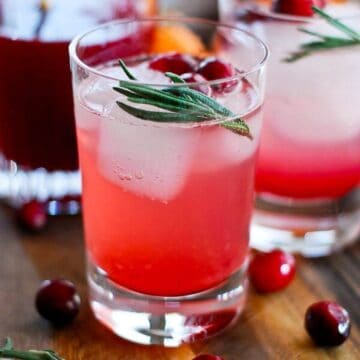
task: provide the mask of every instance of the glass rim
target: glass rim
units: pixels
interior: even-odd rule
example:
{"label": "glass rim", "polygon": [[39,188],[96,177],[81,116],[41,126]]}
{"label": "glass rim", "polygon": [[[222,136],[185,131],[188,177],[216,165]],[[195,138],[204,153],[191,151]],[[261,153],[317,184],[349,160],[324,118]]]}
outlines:
{"label": "glass rim", "polygon": [[175,83],[147,83],[135,80],[126,80],[127,82],[145,85],[150,85],[156,87],[165,86],[178,87],[200,85],[207,85],[211,86],[234,80],[239,80],[249,75],[258,71],[264,67],[269,57],[269,48],[262,40],[253,34],[232,24],[228,24],[217,21],[194,17],[166,16],[156,17],[132,18],[124,19],[107,22],[77,35],[69,44],[69,56],[76,64],[89,72],[97,76],[111,80],[117,81],[122,80],[117,77],[109,75],[93,66],[87,65],[84,61],[80,59],[77,53],[78,46],[81,40],[87,36],[101,29],[122,24],[128,24],[136,22],[158,22],[191,23],[195,23],[225,28],[235,30],[251,38],[260,45],[263,51],[263,55],[258,62],[245,71],[240,71],[233,75],[232,76],[215,80],[208,80],[199,82]]}

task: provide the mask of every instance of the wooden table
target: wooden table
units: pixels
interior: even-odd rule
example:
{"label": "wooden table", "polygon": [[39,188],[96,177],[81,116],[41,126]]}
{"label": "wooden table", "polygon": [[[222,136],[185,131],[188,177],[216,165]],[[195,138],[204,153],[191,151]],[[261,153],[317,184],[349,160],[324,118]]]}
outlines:
{"label": "wooden table", "polygon": [[[67,360],[143,360],[147,359],[160,360],[191,360],[194,355],[204,352],[214,353],[224,356],[225,360],[289,359],[360,359],[360,263],[360,244],[356,245],[339,254],[324,259],[299,261],[297,277],[290,287],[281,293],[263,296],[251,292],[247,307],[242,317],[236,325],[218,337],[206,342],[174,349],[138,346],[117,338],[94,319],[87,304],[87,296],[84,269],[83,235],[80,217],[52,218],[46,230],[38,235],[31,235],[23,232],[14,225],[12,213],[8,209],[0,208],[0,227],[1,231],[0,244],[0,337],[10,336],[18,348],[53,348]],[[343,346],[332,350],[317,348],[313,346],[303,328],[304,313],[309,304],[321,299],[335,299],[350,311],[353,326],[351,337]],[[68,278],[75,282],[81,294],[83,301],[80,315],[71,326],[61,330],[54,329],[37,315],[34,306],[34,295],[39,284],[44,278]]]}

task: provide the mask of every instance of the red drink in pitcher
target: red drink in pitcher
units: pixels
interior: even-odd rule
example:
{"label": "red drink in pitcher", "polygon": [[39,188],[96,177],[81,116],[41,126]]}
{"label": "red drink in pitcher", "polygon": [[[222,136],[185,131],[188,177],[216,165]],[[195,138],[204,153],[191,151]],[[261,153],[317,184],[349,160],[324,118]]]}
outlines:
{"label": "red drink in pitcher", "polygon": [[80,194],[80,184],[77,172],[78,168],[70,70],[69,72],[68,47],[69,41],[79,32],[108,20],[134,16],[147,11],[144,7],[148,0],[134,2],[126,0],[113,1],[71,0],[54,0],[50,1],[30,0],[2,0],[0,4],[0,82],[0,157],[2,189],[7,188],[0,195],[16,204],[20,204],[33,198],[44,200]]}

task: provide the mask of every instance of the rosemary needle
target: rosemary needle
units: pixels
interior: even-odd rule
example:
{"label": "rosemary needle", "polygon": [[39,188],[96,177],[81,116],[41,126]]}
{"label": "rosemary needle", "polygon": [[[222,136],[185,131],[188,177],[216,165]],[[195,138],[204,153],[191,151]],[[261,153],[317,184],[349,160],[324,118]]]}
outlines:
{"label": "rosemary needle", "polygon": [[346,38],[342,37],[330,36],[324,35],[317,32],[312,31],[303,28],[299,28],[299,31],[315,37],[319,40],[301,44],[299,50],[291,53],[287,58],[283,60],[290,63],[296,61],[315,52],[344,47],[352,46],[356,45],[360,45],[360,34],[339,20],[331,16],[319,8],[313,5],[313,11],[317,14],[329,24],[344,34]]}
{"label": "rosemary needle", "polygon": [[[165,111],[146,110],[141,108],[130,105],[121,101],[117,101],[117,105],[126,112],[140,119],[161,122],[176,122],[180,123],[193,122],[202,122],[210,120],[215,120],[222,121],[221,126],[238,134],[252,139],[249,127],[242,119],[220,104],[214,99],[196,90],[191,89],[187,86],[167,87],[160,90],[148,85],[138,84],[133,80],[137,80],[126,65],[123,60],[119,60],[119,64],[124,72],[131,82],[120,80],[119,85],[112,89],[125,96],[130,103],[148,105]],[[176,84],[183,84],[184,80],[176,74],[169,73],[164,74]]]}

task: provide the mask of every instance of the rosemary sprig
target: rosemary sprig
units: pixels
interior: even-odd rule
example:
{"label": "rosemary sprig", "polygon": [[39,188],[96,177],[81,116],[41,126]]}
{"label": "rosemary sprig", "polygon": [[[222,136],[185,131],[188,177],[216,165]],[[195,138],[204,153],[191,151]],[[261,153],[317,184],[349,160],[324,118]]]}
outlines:
{"label": "rosemary sprig", "polygon": [[290,54],[290,56],[283,60],[290,63],[296,61],[315,52],[320,51],[336,48],[358,45],[360,45],[360,34],[353,29],[343,23],[339,20],[332,17],[328,14],[319,8],[313,5],[313,11],[326,21],[328,23],[337,29],[345,35],[346,35],[346,38],[333,36],[329,36],[325,35],[303,28],[299,28],[299,31],[310,35],[318,38],[320,40],[306,43],[301,45],[299,50]]}
{"label": "rosemary sprig", "polygon": [[[132,82],[120,80],[119,86],[112,88],[117,92],[127,97],[128,102],[136,104],[150,105],[157,109],[161,109],[166,111],[161,111],[145,110],[139,107],[132,106],[121,101],[117,101],[117,105],[126,112],[140,119],[161,122],[176,122],[180,123],[199,122],[203,122],[209,120],[224,120],[221,124],[223,127],[252,140],[252,136],[248,125],[239,117],[213,99],[198,91],[192,89],[187,86],[174,87],[170,87],[159,90],[147,85],[138,84],[133,81]],[[130,80],[137,80],[123,61],[120,59],[119,64],[124,72]],[[185,83],[183,79],[177,75],[172,73],[164,74],[175,83],[179,84]]]}
{"label": "rosemary sprig", "polygon": [[7,359],[30,360],[65,360],[52,350],[30,350],[26,351],[14,350],[12,342],[10,338],[5,338],[5,344],[0,349],[0,359]]}

